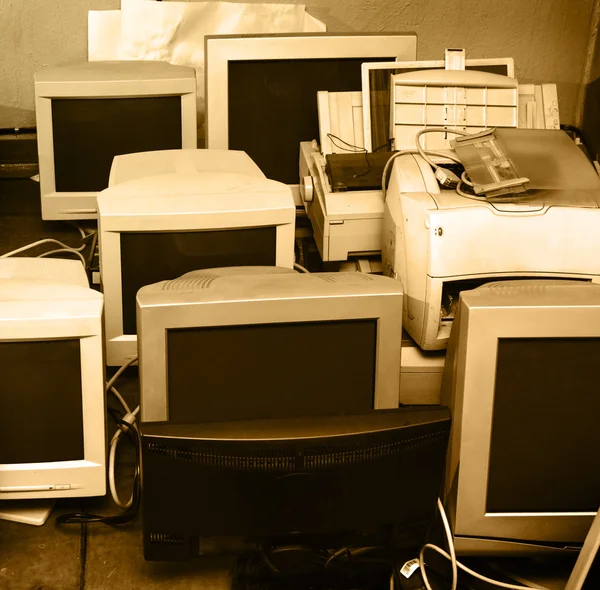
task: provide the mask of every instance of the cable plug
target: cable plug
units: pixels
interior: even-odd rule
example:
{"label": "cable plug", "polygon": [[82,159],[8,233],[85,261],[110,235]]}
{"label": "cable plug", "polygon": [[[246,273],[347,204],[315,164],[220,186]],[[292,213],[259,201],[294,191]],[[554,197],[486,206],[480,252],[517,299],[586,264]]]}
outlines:
{"label": "cable plug", "polygon": [[440,167],[438,167],[435,171],[434,175],[438,181],[443,187],[450,188],[455,188],[459,185],[460,179],[455,173],[448,169]]}
{"label": "cable plug", "polygon": [[[125,415],[122,419],[123,422],[127,422],[128,424],[132,425],[136,422],[136,417],[135,413],[130,412]],[[123,431],[126,432],[130,429],[129,428],[125,426],[123,426]]]}

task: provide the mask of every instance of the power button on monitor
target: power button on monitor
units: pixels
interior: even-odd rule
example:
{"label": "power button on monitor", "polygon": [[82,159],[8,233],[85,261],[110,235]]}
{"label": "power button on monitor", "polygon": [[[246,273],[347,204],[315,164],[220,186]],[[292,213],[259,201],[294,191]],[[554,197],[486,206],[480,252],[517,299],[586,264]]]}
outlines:
{"label": "power button on monitor", "polygon": [[53,487],[54,490],[69,490],[71,489],[71,485],[69,484],[55,484]]}

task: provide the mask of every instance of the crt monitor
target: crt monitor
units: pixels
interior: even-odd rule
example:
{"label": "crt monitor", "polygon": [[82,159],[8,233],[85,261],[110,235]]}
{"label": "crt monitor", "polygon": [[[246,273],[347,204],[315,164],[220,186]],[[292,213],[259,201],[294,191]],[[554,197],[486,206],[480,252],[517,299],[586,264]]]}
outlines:
{"label": "crt monitor", "polygon": [[105,301],[105,332],[107,365],[121,365],[137,354],[135,295],[141,287],[163,280],[176,278],[185,272],[213,267],[251,265],[270,265],[291,268],[294,262],[295,207],[289,186],[267,179],[260,173],[256,175],[218,172],[183,174],[176,173],[139,178],[120,183],[101,192],[98,198],[99,216],[100,272]]}
{"label": "crt monitor", "polygon": [[180,560],[199,555],[204,549],[204,541],[211,537],[238,537],[270,547],[307,545],[315,549],[339,549],[345,546],[386,545],[391,549],[419,547],[425,542],[435,511],[441,484],[451,416],[447,408],[418,407],[297,418],[184,424],[168,422],[142,424],[142,495],[145,558],[151,560]]}
{"label": "crt monitor", "polygon": [[106,461],[104,374],[102,338],[102,321],[103,299],[101,294],[89,288],[85,271],[79,261],[26,258],[0,258],[0,373],[2,382],[0,400],[0,513],[7,507],[2,501],[94,496],[103,496],[106,490]]}
{"label": "crt monitor", "polygon": [[126,61],[122,62],[92,62],[42,69],[34,76],[42,213],[43,219],[91,219],[97,217],[96,195],[107,187],[112,160],[116,155],[144,151],[197,147],[196,78],[192,68],[151,61]]}
{"label": "crt monitor", "polygon": [[361,64],[368,61],[416,60],[416,34],[306,34],[219,36],[207,36],[205,43],[206,67],[205,75],[207,147],[245,150],[268,177],[293,186],[297,204],[302,205],[299,195],[299,174],[300,142],[319,138],[317,99],[317,91],[361,91]]}
{"label": "crt monitor", "polygon": [[194,420],[215,421],[286,417],[338,411],[354,412],[397,407],[400,381],[402,290],[400,283],[386,277],[356,273],[315,273],[279,272],[275,269],[239,268],[224,274],[222,269],[191,273],[173,281],[167,281],[141,288],[137,296],[137,313],[139,344],[141,420],[145,422]]}
{"label": "crt monitor", "polygon": [[115,157],[110,170],[109,187],[130,180],[151,176],[175,173],[186,174],[208,172],[230,172],[235,171],[236,173],[264,177],[257,165],[242,151],[212,149],[174,149],[170,150],[159,150],[120,155]]}
{"label": "crt monitor", "polygon": [[492,283],[471,291],[461,292],[458,315],[454,320],[442,388],[442,401],[453,409],[453,425],[449,448],[446,494],[457,551],[463,554],[525,553],[561,549],[583,542],[600,504],[600,432],[596,424],[600,409],[600,398],[597,394],[597,369],[600,352],[600,285],[575,281],[523,280]]}

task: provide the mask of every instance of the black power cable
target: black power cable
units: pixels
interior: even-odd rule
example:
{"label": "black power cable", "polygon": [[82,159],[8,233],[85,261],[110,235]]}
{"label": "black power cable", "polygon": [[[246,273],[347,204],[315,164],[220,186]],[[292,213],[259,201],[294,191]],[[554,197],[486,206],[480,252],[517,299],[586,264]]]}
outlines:
{"label": "black power cable", "polygon": [[114,526],[125,525],[134,521],[139,511],[141,495],[140,474],[140,443],[137,431],[127,422],[121,419],[117,419],[117,424],[122,431],[128,436],[134,445],[136,457],[136,465],[133,486],[133,494],[131,506],[120,514],[104,516],[86,512],[79,512],[60,515],[56,517],[56,524],[68,524],[91,523],[97,522]]}

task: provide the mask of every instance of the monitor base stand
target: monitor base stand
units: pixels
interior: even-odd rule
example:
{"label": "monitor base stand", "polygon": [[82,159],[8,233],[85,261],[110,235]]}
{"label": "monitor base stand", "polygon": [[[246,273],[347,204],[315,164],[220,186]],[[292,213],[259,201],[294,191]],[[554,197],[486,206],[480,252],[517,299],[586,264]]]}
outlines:
{"label": "monitor base stand", "polygon": [[55,505],[56,501],[52,499],[44,500],[12,500],[0,501],[0,520],[7,520],[37,526],[42,526],[47,520]]}

